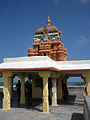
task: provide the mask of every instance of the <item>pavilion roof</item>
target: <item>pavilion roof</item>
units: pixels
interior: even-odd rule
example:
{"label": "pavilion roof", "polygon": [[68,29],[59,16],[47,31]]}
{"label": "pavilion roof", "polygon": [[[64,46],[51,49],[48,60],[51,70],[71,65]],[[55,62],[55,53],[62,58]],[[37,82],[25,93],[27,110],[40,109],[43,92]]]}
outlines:
{"label": "pavilion roof", "polygon": [[72,61],[55,61],[51,59],[47,56],[34,56],[30,57],[25,57],[9,58],[5,58],[3,63],[0,64],[0,71],[5,70],[45,70],[49,69],[47,70],[63,71],[82,70],[90,70],[90,60],[86,60]]}

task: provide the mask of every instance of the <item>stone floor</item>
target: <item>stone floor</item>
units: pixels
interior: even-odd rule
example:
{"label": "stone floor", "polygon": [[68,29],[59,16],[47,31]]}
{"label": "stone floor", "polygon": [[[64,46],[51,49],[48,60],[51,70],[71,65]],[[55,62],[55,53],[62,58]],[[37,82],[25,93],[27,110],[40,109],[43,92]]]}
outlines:
{"label": "stone floor", "polygon": [[62,105],[55,107],[50,107],[50,113],[48,114],[42,113],[42,105],[40,105],[36,107],[32,109],[33,108],[27,108],[29,109],[25,108],[13,108],[10,110],[6,111],[0,110],[0,120],[22,120],[20,119],[25,120],[83,120],[83,116],[82,114],[83,108],[81,107],[79,107],[71,105]]}
{"label": "stone floor", "polygon": [[83,96],[80,94],[75,95],[77,96],[74,95],[70,95],[69,99],[65,102],[60,105],[56,106],[58,107],[52,107],[50,104],[50,112],[47,114],[43,113],[42,110],[42,103],[38,105],[32,107],[28,106],[21,106],[19,105],[15,107],[15,105],[13,105],[13,107],[9,110],[2,110],[0,107],[0,120],[83,120]]}

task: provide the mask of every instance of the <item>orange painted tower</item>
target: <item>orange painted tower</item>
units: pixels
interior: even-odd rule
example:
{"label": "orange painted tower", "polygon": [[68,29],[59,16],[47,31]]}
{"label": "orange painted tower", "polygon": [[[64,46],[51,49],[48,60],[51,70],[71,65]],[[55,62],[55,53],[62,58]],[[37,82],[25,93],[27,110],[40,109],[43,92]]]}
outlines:
{"label": "orange painted tower", "polygon": [[34,39],[33,44],[33,48],[29,48],[28,51],[28,56],[47,56],[56,61],[66,61],[67,59],[67,52],[65,47],[64,49],[64,46],[61,40],[62,33],[62,29],[61,31],[57,31],[59,30],[52,24],[49,23],[51,22],[49,17],[48,16],[47,25],[44,25],[40,28],[36,30]]}

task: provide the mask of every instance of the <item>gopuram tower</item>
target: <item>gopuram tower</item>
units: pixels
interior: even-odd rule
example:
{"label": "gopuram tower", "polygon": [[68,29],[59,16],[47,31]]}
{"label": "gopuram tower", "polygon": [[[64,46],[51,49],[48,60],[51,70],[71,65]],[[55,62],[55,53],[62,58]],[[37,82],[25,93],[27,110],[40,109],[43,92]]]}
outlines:
{"label": "gopuram tower", "polygon": [[64,49],[64,46],[61,40],[62,33],[62,29],[61,31],[57,31],[59,30],[52,24],[50,24],[51,22],[49,17],[48,16],[47,25],[43,25],[42,27],[37,29],[35,33],[35,35],[33,43],[33,48],[30,47],[28,50],[28,56],[47,56],[56,61],[66,61],[67,59],[67,52],[65,47]]}

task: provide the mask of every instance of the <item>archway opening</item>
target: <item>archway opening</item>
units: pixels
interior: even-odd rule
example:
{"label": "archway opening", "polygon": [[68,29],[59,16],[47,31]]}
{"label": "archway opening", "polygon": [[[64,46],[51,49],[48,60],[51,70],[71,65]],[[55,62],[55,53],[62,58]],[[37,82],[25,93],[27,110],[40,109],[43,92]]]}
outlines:
{"label": "archway opening", "polygon": [[[19,107],[20,103],[21,95],[21,80],[20,79],[16,74],[13,78],[13,88],[11,100],[11,106],[14,107]],[[25,77],[24,82],[25,82],[24,86],[25,84],[25,92],[24,90],[25,94],[25,105],[29,105],[28,106],[32,105],[32,82],[31,78],[30,81],[28,77]]]}
{"label": "archway opening", "polygon": [[21,80],[20,79],[16,74],[13,78],[13,83],[9,86],[12,87],[11,92],[11,106],[14,107],[18,107],[19,103],[20,105],[20,101],[21,89]]}
{"label": "archway opening", "polygon": [[82,78],[80,77],[69,77],[71,78],[67,79],[67,86],[69,95],[68,102],[70,104],[79,105],[83,105],[84,104],[84,100],[83,97],[84,93],[83,90],[84,92],[83,82],[84,82]]}

